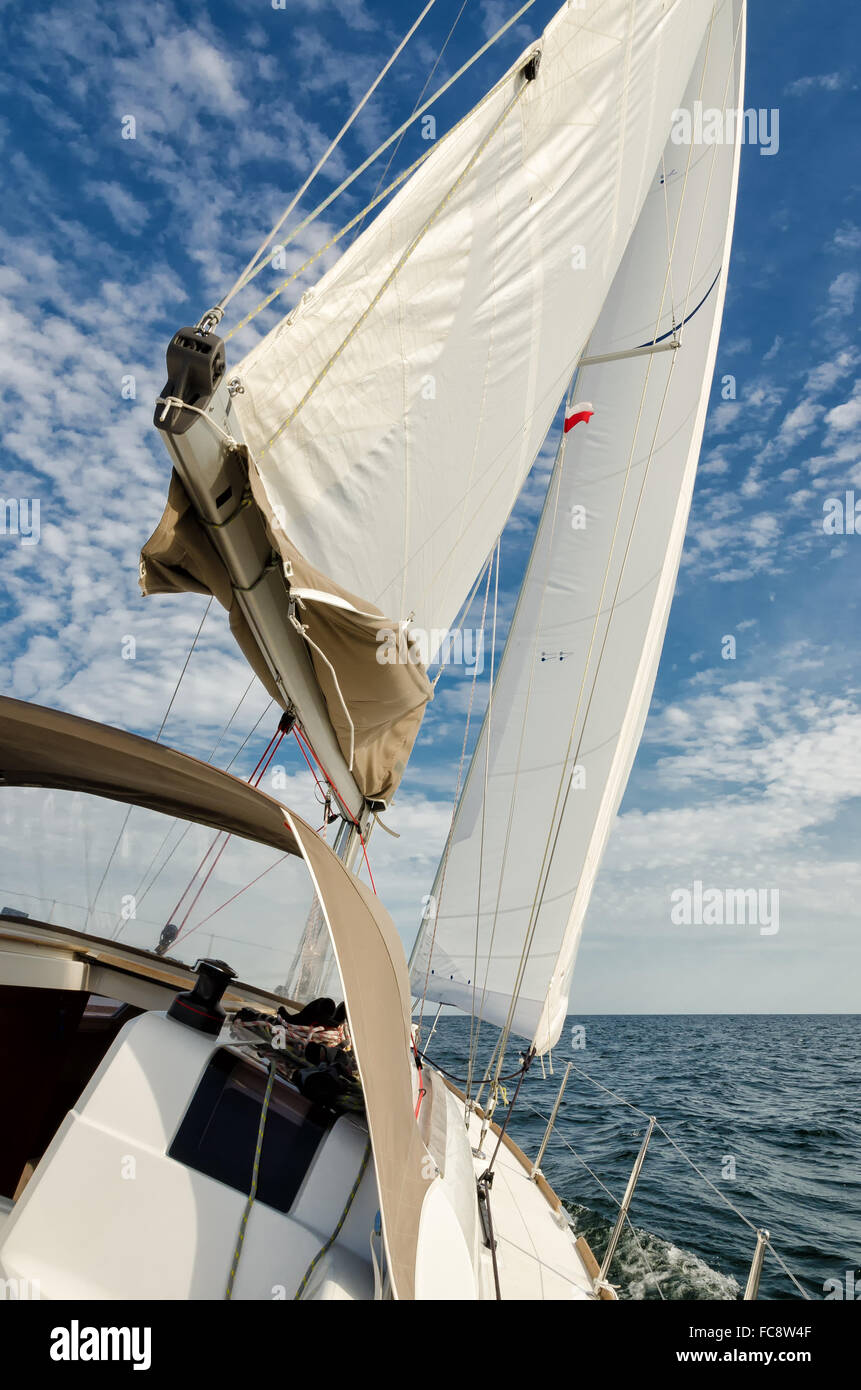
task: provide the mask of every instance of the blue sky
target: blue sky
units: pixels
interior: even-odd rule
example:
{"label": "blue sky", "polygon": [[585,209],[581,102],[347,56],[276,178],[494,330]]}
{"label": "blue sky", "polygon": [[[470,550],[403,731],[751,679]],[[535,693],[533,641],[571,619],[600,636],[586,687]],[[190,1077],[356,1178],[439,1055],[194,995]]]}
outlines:
{"label": "blue sky", "polygon": [[[851,1],[754,3],[749,12],[747,106],[779,111],[779,152],[744,149],[734,249],[721,345],[682,571],[646,734],[589,912],[573,1005],[586,1012],[858,1010],[860,975],[861,663],[857,649],[861,535],[826,535],[822,504],[853,489],[861,501],[861,372],[856,303],[861,277],[859,54],[861,15]],[[0,206],[0,393],[3,403],[2,497],[40,500],[40,543],[1,534],[3,691],[155,734],[204,607],[200,598],[141,600],[137,588],[137,552],[161,513],[169,466],[150,422],[169,336],[226,290],[420,9],[369,0],[289,0],[285,11],[264,0],[195,4],[0,3],[6,70],[0,82],[0,123],[6,195]],[[379,887],[409,939],[447,828],[463,729],[467,681],[455,674],[432,706],[391,820],[403,838],[374,837],[372,857]],[[166,729],[166,740],[207,757],[250,679],[213,607]],[[324,193],[410,113],[462,3],[441,0],[319,180]],[[669,893],[693,883],[780,890],[780,932],[764,938],[753,928],[674,927]],[[440,105],[440,129],[459,117],[549,19],[556,5],[540,2]],[[518,7],[514,0],[469,0],[433,80],[436,86]],[[509,615],[547,474],[541,461],[504,539],[502,614]],[[268,702],[252,687],[216,757],[227,763]],[[343,200],[337,226],[375,191],[377,166]],[[286,765],[298,810],[308,805],[310,792],[297,759]],[[336,228],[335,218],[300,238],[295,263]],[[395,171],[422,152],[417,131],[397,151]],[[721,399],[722,379],[735,377],[736,400]],[[135,140],[121,138],[127,115],[135,116]],[[722,659],[727,635],[736,638],[735,660]],[[122,659],[127,636],[135,637],[135,660]],[[257,761],[252,741],[236,767]]]}

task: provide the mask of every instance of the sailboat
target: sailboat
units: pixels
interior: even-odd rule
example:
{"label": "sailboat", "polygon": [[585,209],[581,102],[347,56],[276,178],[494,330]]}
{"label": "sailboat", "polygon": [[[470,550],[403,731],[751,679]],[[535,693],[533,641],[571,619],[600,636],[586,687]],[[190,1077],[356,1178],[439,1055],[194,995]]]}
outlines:
{"label": "sailboat", "polygon": [[[495,1120],[511,1038],[524,1047],[515,1090],[560,1041],[588,901],[643,730],[676,581],[703,434],[726,290],[742,136],[704,146],[679,140],[677,114],[695,106],[740,112],[743,102],[746,0],[570,0],[474,108],[343,229],[365,225],[346,250],[234,366],[224,314],[290,240],[279,224],[224,301],[172,338],[155,419],[173,466],[165,514],[141,554],[142,591],[215,596],[248,663],[283,713],[274,740],[297,737],[326,803],[320,832],[257,786],[138,736],[8,699],[0,701],[4,903],[0,929],[2,1030],[29,1058],[9,1096],[0,1206],[0,1271],[49,1298],[614,1299],[615,1289],[539,1169]],[[357,877],[372,827],[397,816],[397,792],[435,688],[427,669],[499,561],[500,536],[540,453],[559,434],[526,575],[409,964],[386,907]],[[461,1091],[424,1054],[427,1007],[454,1007],[498,1031],[492,1062]]]}

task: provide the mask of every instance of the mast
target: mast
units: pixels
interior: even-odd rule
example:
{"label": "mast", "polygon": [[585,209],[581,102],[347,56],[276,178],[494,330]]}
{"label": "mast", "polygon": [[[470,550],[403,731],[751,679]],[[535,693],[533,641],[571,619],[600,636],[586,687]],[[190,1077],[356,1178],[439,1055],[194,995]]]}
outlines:
{"label": "mast", "polygon": [[281,707],[292,712],[328,778],[341,810],[350,820],[367,820],[366,804],[338,744],[305,642],[292,624],[284,620],[291,603],[282,567],[273,561],[273,550],[260,513],[251,500],[242,429],[232,402],[237,388],[227,377],[224,343],[210,329],[211,320],[204,320],[198,327],[179,329],[167,350],[168,380],[153,416],[177,474],[229,577],[233,597],[259,650],[267,674]]}

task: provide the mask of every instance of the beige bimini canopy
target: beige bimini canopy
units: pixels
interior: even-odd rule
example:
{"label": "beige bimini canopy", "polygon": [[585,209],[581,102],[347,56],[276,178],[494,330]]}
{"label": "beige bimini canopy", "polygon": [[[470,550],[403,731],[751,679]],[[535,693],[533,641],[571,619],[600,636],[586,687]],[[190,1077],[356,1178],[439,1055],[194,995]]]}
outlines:
{"label": "beige bimini canopy", "polygon": [[385,1242],[393,1286],[397,1297],[412,1299],[420,1213],[430,1180],[421,1171],[426,1153],[414,1117],[409,1056],[410,1034],[410,999],[405,955],[394,924],[379,899],[354,878],[312,828],[272,798],[227,773],[134,734],[51,709],[0,696],[0,783],[82,791],[214,827],[304,857],[327,919],[342,980],[354,1046],[363,1087],[378,1184]]}

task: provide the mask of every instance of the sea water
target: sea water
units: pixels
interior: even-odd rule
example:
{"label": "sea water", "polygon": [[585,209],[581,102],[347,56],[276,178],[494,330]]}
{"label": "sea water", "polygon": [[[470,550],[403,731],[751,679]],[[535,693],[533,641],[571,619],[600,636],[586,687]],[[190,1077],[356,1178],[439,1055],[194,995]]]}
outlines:
{"label": "sea water", "polygon": [[[743,1291],[757,1239],[732,1208],[770,1232],[772,1243],[811,1299],[861,1298],[861,1017],[851,1015],[673,1016],[581,1016],[569,1018],[553,1056],[553,1075],[536,1060],[529,1071],[510,1122],[510,1135],[531,1158],[536,1154],[546,1125],[535,1111],[548,1116],[568,1059],[575,1065],[541,1169],[567,1207],[577,1233],[586,1236],[600,1261],[617,1209],[608,1192],[621,1199],[648,1121],[583,1078],[582,1072],[658,1120],[714,1187],[709,1186],[656,1128],[631,1207],[633,1230],[626,1228],[609,1275],[623,1299],[738,1299]],[[470,1044],[469,1018],[441,1016],[428,1050],[432,1059],[463,1080]],[[799,1300],[801,1295],[769,1252],[760,1283],[760,1299]],[[480,1032],[479,1053],[486,1060],[498,1034],[485,1023]],[[519,1042],[506,1056],[505,1072],[517,1069]],[[426,1035],[436,1006],[426,1005]],[[516,1083],[506,1082],[509,1100]]]}

